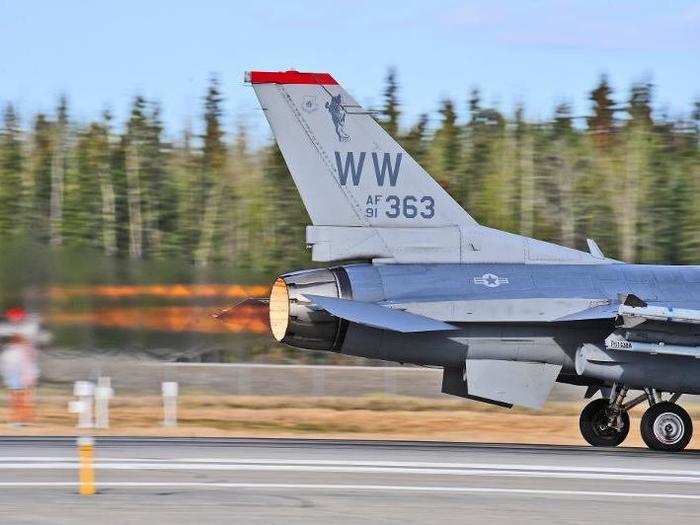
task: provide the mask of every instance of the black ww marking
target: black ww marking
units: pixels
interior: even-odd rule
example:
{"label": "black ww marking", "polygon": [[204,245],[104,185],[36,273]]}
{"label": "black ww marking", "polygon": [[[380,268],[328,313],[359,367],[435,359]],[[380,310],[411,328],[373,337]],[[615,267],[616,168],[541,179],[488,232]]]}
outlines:
{"label": "black ww marking", "polygon": [[[360,152],[356,158],[354,152],[347,152],[343,163],[341,152],[336,151],[335,156],[339,179],[341,185],[346,186],[350,177],[354,186],[358,186],[360,182],[366,156],[366,152]],[[391,153],[383,153],[380,163],[380,155],[375,152],[371,153],[374,171],[378,186],[384,186],[388,176],[389,186],[396,186],[398,179],[402,156],[400,152],[395,154],[395,161],[392,163]]]}

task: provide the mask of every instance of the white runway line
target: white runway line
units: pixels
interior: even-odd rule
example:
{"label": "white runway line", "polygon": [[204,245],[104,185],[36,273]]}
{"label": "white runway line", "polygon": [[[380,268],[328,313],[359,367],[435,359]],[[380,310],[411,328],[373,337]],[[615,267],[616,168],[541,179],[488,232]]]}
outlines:
{"label": "white runway line", "polygon": [[[248,460],[186,463],[175,460],[100,460],[94,463],[95,470],[134,471],[166,471],[293,472],[355,474],[427,475],[442,476],[472,477],[477,476],[593,480],[686,483],[700,483],[700,471],[690,471],[626,469],[546,466],[536,465],[471,464],[374,462],[379,465],[383,464],[392,466],[369,466],[364,462],[301,462],[262,460]],[[0,470],[76,470],[79,466],[78,462],[73,461],[44,461],[0,462]],[[440,465],[440,468],[421,466],[423,465]]]}
{"label": "white runway line", "polygon": [[[306,460],[254,458],[250,459],[224,458],[139,458],[101,457],[98,461],[103,464],[134,463],[148,464],[197,465],[265,465],[280,466],[379,467],[457,469],[475,469],[519,471],[569,472],[592,473],[685,476],[700,477],[700,470],[627,468],[621,467],[595,467],[501,463],[481,463],[425,462],[342,460]],[[11,457],[0,457],[0,470],[7,464],[26,462],[41,463],[55,462],[72,463],[76,461],[76,456],[15,456]]]}
{"label": "white runway line", "polygon": [[[565,490],[547,489],[520,489],[512,488],[435,486],[391,485],[322,484],[248,483],[192,482],[96,482],[97,488],[185,488],[218,489],[298,490],[347,491],[425,492],[440,493],[506,494],[515,495],[546,496],[570,496],[604,498],[657,499],[700,500],[700,495],[692,494],[626,492],[610,491]],[[78,483],[72,482],[0,482],[0,488],[39,488],[78,487]]]}
{"label": "white runway line", "polygon": [[[301,460],[257,459],[227,459],[205,458],[184,458],[173,460],[161,460],[170,462],[178,461],[188,463],[207,463],[297,465],[344,466],[395,467],[471,469],[513,470],[544,471],[589,472],[602,473],[662,475],[677,475],[700,476],[700,470],[649,469],[612,467],[595,467],[544,465],[515,464],[507,463],[482,463],[420,462],[381,461],[345,460]],[[136,461],[134,458],[125,461]]]}
{"label": "white runway line", "polygon": [[[475,469],[519,471],[570,472],[590,473],[689,476],[700,477],[700,470],[662,469],[611,467],[597,466],[593,467],[575,466],[516,464],[518,463],[485,463],[475,462],[465,463],[443,462],[368,461],[362,460],[306,460],[255,458],[248,459],[228,458],[140,458],[102,457],[97,460],[103,464],[134,463],[149,464],[198,465],[266,465],[279,466],[378,467],[456,469]],[[76,456],[15,456],[11,457],[0,457],[0,470],[4,465],[24,462],[41,463],[55,462],[72,463],[76,461]]]}

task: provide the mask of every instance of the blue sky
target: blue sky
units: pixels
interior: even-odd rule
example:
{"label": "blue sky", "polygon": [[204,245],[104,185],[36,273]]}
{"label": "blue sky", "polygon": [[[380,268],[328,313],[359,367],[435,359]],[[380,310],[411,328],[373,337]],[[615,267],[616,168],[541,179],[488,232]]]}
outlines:
{"label": "blue sky", "polygon": [[421,111],[433,113],[441,97],[454,97],[464,109],[469,88],[479,85],[485,100],[508,112],[518,100],[524,102],[529,118],[548,118],[556,101],[570,101],[579,116],[589,111],[586,95],[602,72],[607,72],[620,100],[632,81],[650,78],[657,87],[657,105],[676,115],[687,111],[694,99],[700,96],[700,2],[696,1],[447,1],[272,1],[261,2],[148,0],[103,2],[0,0],[0,103],[14,101],[25,116],[36,111],[51,112],[59,92],[68,93],[75,120],[95,118],[106,104],[122,120],[135,93],[161,101],[169,130],[178,130],[188,119],[196,124],[201,112],[201,99],[209,74],[216,71],[225,87],[228,129],[238,115],[244,118],[257,136],[267,136],[267,128],[251,89],[242,83],[243,71],[250,69],[329,71],[363,104],[378,103],[387,65],[398,67],[406,124]]}

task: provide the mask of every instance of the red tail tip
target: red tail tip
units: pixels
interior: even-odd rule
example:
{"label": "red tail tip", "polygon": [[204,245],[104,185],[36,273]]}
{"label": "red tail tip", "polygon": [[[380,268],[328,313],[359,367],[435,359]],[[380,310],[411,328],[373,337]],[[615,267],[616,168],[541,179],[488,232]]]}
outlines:
{"label": "red tail tip", "polygon": [[293,70],[279,72],[257,71],[250,71],[245,73],[244,80],[252,84],[300,84],[323,85],[338,85],[337,81],[328,73],[321,73],[301,72]]}

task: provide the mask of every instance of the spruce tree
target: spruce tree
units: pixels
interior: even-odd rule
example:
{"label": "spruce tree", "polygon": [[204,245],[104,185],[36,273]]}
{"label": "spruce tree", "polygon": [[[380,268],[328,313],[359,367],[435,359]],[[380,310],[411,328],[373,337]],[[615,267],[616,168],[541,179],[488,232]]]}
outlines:
{"label": "spruce tree", "polygon": [[110,111],[105,109],[102,114],[102,121],[98,129],[97,146],[93,154],[95,166],[100,187],[101,205],[102,246],[106,255],[111,256],[115,255],[117,251],[116,196],[112,166],[112,133],[111,126],[112,116]]}
{"label": "spruce tree", "polygon": [[602,75],[597,86],[589,95],[589,99],[593,104],[593,113],[588,119],[588,123],[589,131],[596,137],[595,141],[598,145],[605,146],[610,143],[610,136],[614,132],[615,122],[615,103],[612,99],[612,90],[610,86],[606,75]]}
{"label": "spruce tree", "polygon": [[50,225],[50,241],[53,246],[60,246],[62,242],[64,188],[68,157],[68,105],[66,96],[61,94],[56,111],[57,115],[53,136],[53,151],[51,169],[51,187],[49,221]]}
{"label": "spruce tree", "polygon": [[651,101],[652,101],[652,93],[653,87],[651,83],[647,83],[637,82],[632,85],[629,99],[627,109],[629,116],[629,121],[630,125],[641,126],[648,130],[653,126]]}
{"label": "spruce tree", "polygon": [[217,77],[213,75],[210,78],[204,101],[204,114],[203,114],[205,129],[202,138],[203,142],[202,155],[202,166],[203,170],[208,176],[213,177],[221,172],[225,162],[226,152],[226,147],[223,140],[224,134],[222,127],[221,120],[223,116],[223,98],[220,89],[219,81]]}
{"label": "spruce tree", "polygon": [[272,208],[268,219],[273,225],[273,233],[270,237],[269,258],[267,262],[267,271],[280,269],[286,267],[301,267],[308,263],[309,256],[305,248],[305,228],[310,221],[303,204],[279,149],[275,143],[265,149],[263,153],[263,171]]}
{"label": "spruce tree", "polygon": [[572,133],[573,129],[571,110],[570,104],[564,102],[556,105],[554,115],[553,129],[555,138],[559,138],[568,136]]}
{"label": "spruce tree", "polygon": [[472,124],[475,123],[481,110],[481,96],[479,88],[473,87],[470,92],[468,102],[468,107],[470,115],[470,121]]}
{"label": "spruce tree", "polygon": [[22,175],[23,165],[22,141],[19,118],[13,105],[8,103],[5,107],[3,114],[3,126],[0,138],[0,237],[12,235],[19,233],[21,228],[20,219],[22,215],[23,189]]}
{"label": "spruce tree", "polygon": [[142,258],[144,254],[143,231],[143,184],[142,177],[144,142],[147,125],[145,112],[146,108],[146,100],[138,94],[133,100],[129,119],[124,140],[124,164],[126,179],[126,194],[128,217],[129,255],[134,258]]}
{"label": "spruce tree", "polygon": [[387,72],[385,79],[385,87],[383,93],[383,106],[381,112],[381,118],[380,122],[383,127],[392,137],[397,138],[399,130],[400,106],[398,98],[398,84],[396,68],[390,67]]}
{"label": "spruce tree", "polygon": [[424,113],[419,116],[417,122],[413,125],[402,139],[401,142],[403,146],[406,150],[419,164],[423,165],[426,159],[427,149],[427,137],[428,115]]}
{"label": "spruce tree", "polygon": [[35,117],[32,136],[32,161],[31,176],[33,180],[33,194],[31,206],[31,222],[34,239],[42,242],[49,241],[49,214],[51,197],[52,141],[53,125],[44,114],[38,113]]}
{"label": "spruce tree", "polygon": [[104,153],[103,134],[99,122],[92,122],[85,128],[77,130],[75,143],[72,149],[72,155],[75,159],[74,166],[67,170],[64,179],[64,186],[62,226],[62,240],[65,246],[83,248],[87,247],[99,249],[102,247],[101,225],[101,206],[99,176],[99,160]]}
{"label": "spruce tree", "polygon": [[515,149],[512,169],[514,178],[513,186],[516,190],[511,204],[513,226],[517,226],[517,231],[523,235],[532,236],[534,229],[534,217],[536,196],[535,192],[534,151],[534,132],[525,120],[523,104],[518,104],[516,108],[514,134]]}
{"label": "spruce tree", "polygon": [[177,207],[176,196],[168,176],[167,156],[168,146],[163,140],[163,123],[161,117],[161,108],[158,103],[152,102],[147,110],[147,117],[145,122],[143,150],[144,202],[144,220],[145,242],[149,255],[157,258],[162,255],[164,238],[167,232],[174,228],[173,211]]}
{"label": "spruce tree", "polygon": [[[497,186],[501,185],[503,181],[496,175],[502,168],[502,155],[513,153],[508,149],[503,150],[506,127],[506,121],[499,111],[493,108],[483,107],[481,101],[481,95],[478,89],[474,88],[470,93],[468,102],[470,117],[469,122],[465,128],[465,152],[464,159],[461,165],[461,175],[457,192],[461,204],[479,221],[488,221],[490,216],[497,212],[493,208],[493,200]],[[492,180],[491,186],[487,186],[487,178]],[[499,222],[505,224],[507,222],[500,217]]]}
{"label": "spruce tree", "polygon": [[204,116],[205,130],[202,138],[203,142],[201,170],[201,181],[202,207],[201,228],[197,248],[195,252],[195,261],[200,267],[209,263],[212,254],[214,238],[218,220],[220,216],[222,196],[226,190],[228,183],[225,176],[226,148],[223,139],[224,134],[221,123],[221,119],[223,115],[223,101],[217,76],[211,76],[204,102]]}
{"label": "spruce tree", "polygon": [[546,142],[542,141],[539,145],[542,169],[542,198],[547,203],[544,213],[555,227],[555,240],[567,246],[572,247],[576,246],[576,217],[577,211],[575,193],[580,171],[576,165],[577,152],[576,148],[577,140],[577,135],[574,129],[570,104],[563,102],[556,105],[554,112],[554,118]]}
{"label": "spruce tree", "polygon": [[438,112],[441,118],[440,127],[436,133],[436,139],[440,153],[440,168],[439,181],[444,187],[448,187],[455,182],[460,160],[460,132],[457,122],[457,115],[454,103],[451,99],[446,99],[441,102],[440,108]]}
{"label": "spruce tree", "polygon": [[197,245],[199,230],[198,226],[201,215],[201,178],[200,159],[193,140],[194,136],[189,122],[187,122],[182,132],[181,137],[174,153],[172,166],[174,187],[177,194],[177,207],[176,228],[174,234],[178,248],[184,259],[192,262]]}

